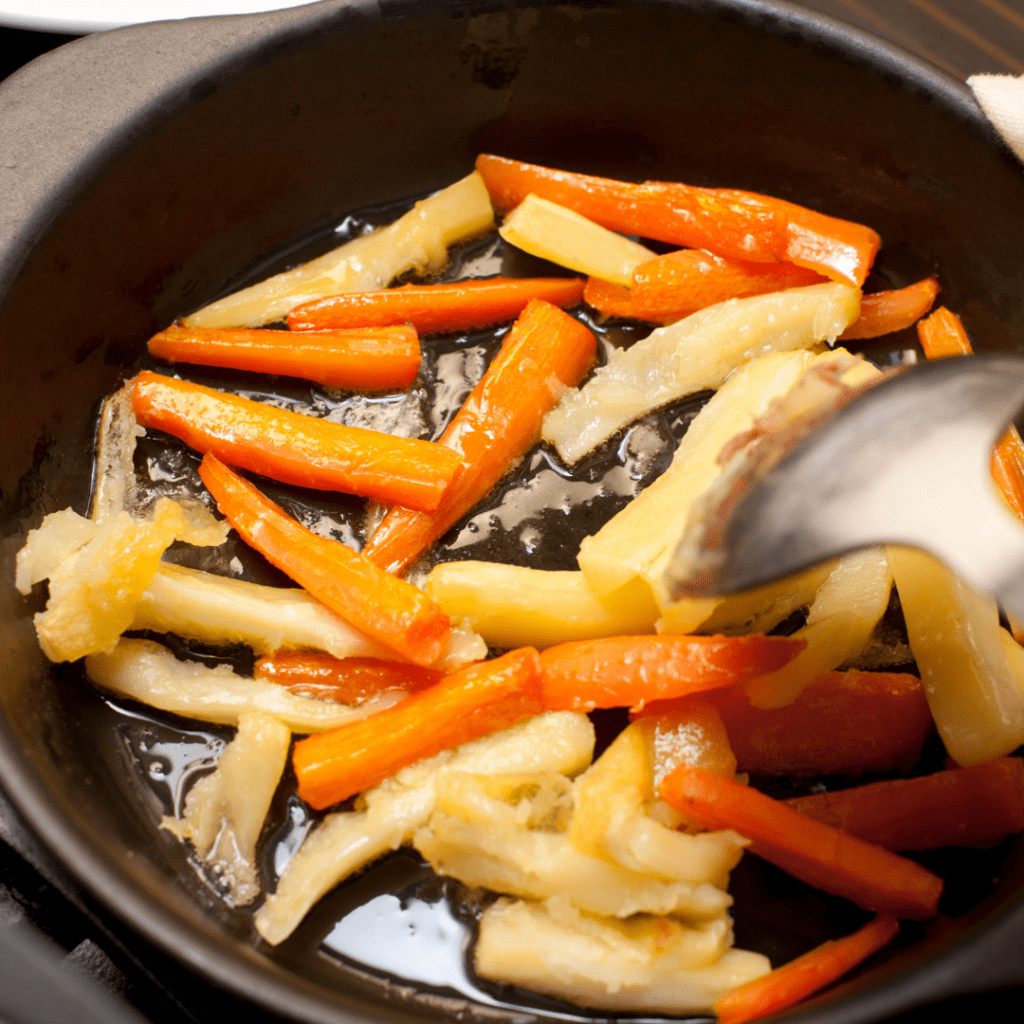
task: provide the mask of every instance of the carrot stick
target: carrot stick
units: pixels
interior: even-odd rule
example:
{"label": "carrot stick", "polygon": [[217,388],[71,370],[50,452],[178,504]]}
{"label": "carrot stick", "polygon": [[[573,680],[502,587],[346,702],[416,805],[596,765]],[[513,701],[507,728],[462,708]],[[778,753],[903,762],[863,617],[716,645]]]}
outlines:
{"label": "carrot stick", "polygon": [[[991,460],[991,471],[994,479],[1015,514],[1024,522],[1024,443],[1015,427],[1011,425],[997,444]],[[918,321],[918,334],[920,342],[927,358],[934,359],[973,353],[973,347],[959,318],[945,307],[939,307],[928,318]],[[1024,638],[1017,636],[1019,642]]]}
{"label": "carrot stick", "polygon": [[451,674],[433,687],[409,697],[389,709],[335,731],[313,735],[295,744],[294,761],[300,798],[319,810],[380,783],[407,765],[504,728],[540,712],[540,672],[537,651],[532,648],[521,648],[494,660],[478,663]]}
{"label": "carrot stick", "polygon": [[937,278],[933,276],[901,289],[891,290],[862,295],[860,315],[857,320],[846,329],[840,337],[840,341],[873,338],[910,327],[929,312],[940,289]]}
{"label": "carrot stick", "polygon": [[[722,690],[703,695],[721,713],[740,771],[779,775],[798,774],[853,774],[910,769],[918,760],[932,721],[921,680],[909,674],[870,673],[852,670],[828,673],[815,679],[793,703],[781,708],[765,710],[753,707],[741,690]],[[651,707],[652,713],[672,709],[659,703]]]}
{"label": "carrot stick", "polygon": [[1024,759],[1004,756],[979,766],[952,769],[921,777],[896,779],[834,792],[828,792],[787,800],[787,805],[801,813],[891,851],[924,850],[947,846],[987,845],[1024,830]]}
{"label": "carrot stick", "polygon": [[777,210],[755,200],[745,200],[742,195],[720,194],[717,190],[650,182],[642,185],[556,170],[485,154],[477,157],[476,168],[483,178],[493,202],[502,214],[512,210],[531,193],[570,208],[610,230],[692,247],[707,248],[728,255],[760,262],[777,262],[786,245],[786,225]]}
{"label": "carrot stick", "polygon": [[750,850],[796,877],[826,892],[848,898],[864,909],[901,918],[925,920],[935,915],[943,884],[942,879],[912,861],[809,818],[751,788],[704,769],[681,766],[665,778],[659,790],[660,798],[707,829],[731,828],[751,841]]}
{"label": "carrot stick", "polygon": [[779,210],[779,217],[787,220],[786,245],[782,258],[799,266],[817,271],[832,279],[861,287],[871,268],[881,242],[877,233],[867,226],[831,217],[783,200],[761,197]]}
{"label": "carrot stick", "polygon": [[289,375],[313,381],[324,386],[357,390],[392,390],[407,386],[415,379],[422,355],[416,330],[408,325],[347,330],[325,330],[298,335],[284,331],[255,329],[208,329],[173,326],[151,338],[147,346],[153,356],[167,361],[228,368],[261,373]]}
{"label": "carrot stick", "polygon": [[591,276],[587,280],[583,297],[587,304],[607,316],[628,319],[641,319],[633,303],[631,290],[621,285]]}
{"label": "carrot stick", "polygon": [[132,393],[134,410],[139,423],[174,435],[203,454],[212,453],[224,462],[283,482],[316,489],[340,491],[423,509],[436,509],[461,460],[456,452],[432,442],[395,437],[374,431],[337,424],[321,418],[298,414],[192,383],[142,371],[135,380]]}
{"label": "carrot stick", "polygon": [[589,329],[558,308],[542,300],[531,300],[504,340],[501,349],[439,441],[460,454],[464,459],[439,507],[429,514],[398,506],[390,510],[364,549],[364,555],[389,572],[401,572],[489,492],[511,465],[527,451],[538,438],[543,416],[556,404],[563,387],[575,387],[595,359],[596,341]]}
{"label": "carrot stick", "polygon": [[639,318],[658,322],[679,319],[699,310],[729,299],[764,294],[789,288],[817,284],[828,279],[815,271],[786,262],[769,264],[723,257],[702,249],[685,249],[660,256],[637,267],[631,291],[632,303]]}
{"label": "carrot stick", "polygon": [[814,949],[764,976],[733,989],[715,1003],[713,1009],[720,1024],[744,1024],[748,1021],[784,1010],[835,981],[891,942],[899,931],[899,924],[892,916],[878,915],[853,934],[837,940],[829,940]]}
{"label": "carrot stick", "polygon": [[294,332],[335,328],[410,323],[421,333],[453,332],[490,325],[513,319],[519,315],[531,298],[539,298],[561,307],[574,306],[582,300],[584,282],[578,278],[508,279],[500,276],[492,279],[428,285],[407,285],[397,288],[332,296],[306,303],[291,311],[288,317],[289,329]]}
{"label": "carrot stick", "polygon": [[918,323],[918,335],[920,343],[928,359],[938,359],[953,356],[973,354],[973,347],[959,317],[944,306],[940,306],[928,317]]}
{"label": "carrot stick", "polygon": [[649,702],[733,685],[768,671],[783,667],[804,648],[804,641],[755,634],[743,637],[668,635],[642,635],[569,642],[547,648],[541,656],[545,710],[589,711],[599,708],[631,706],[638,710]]}
{"label": "carrot stick", "polygon": [[441,671],[396,661],[384,661],[372,658],[336,658],[328,654],[313,652],[290,651],[262,657],[255,664],[255,675],[278,684],[298,695],[348,705],[356,705],[386,690],[401,690],[411,694],[435,684],[445,676]]}
{"label": "carrot stick", "polygon": [[254,548],[333,611],[373,638],[420,666],[432,664],[442,654],[450,636],[449,618],[420,590],[381,571],[368,560],[339,541],[316,534],[304,527],[212,455],[206,454],[198,472],[232,527]]}
{"label": "carrot stick", "polygon": [[609,229],[699,249],[742,260],[771,263],[784,260],[860,287],[881,244],[877,233],[862,225],[833,218],[779,199],[733,189],[703,189],[678,183],[646,182],[641,185],[545,168],[487,154],[479,156],[476,164],[494,203],[502,213],[516,207],[530,192],[570,208]]}

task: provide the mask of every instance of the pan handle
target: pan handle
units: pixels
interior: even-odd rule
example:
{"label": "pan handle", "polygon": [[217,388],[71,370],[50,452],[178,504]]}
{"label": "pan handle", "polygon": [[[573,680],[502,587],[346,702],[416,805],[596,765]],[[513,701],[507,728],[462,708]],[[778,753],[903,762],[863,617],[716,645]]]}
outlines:
{"label": "pan handle", "polygon": [[258,61],[270,51],[278,52],[313,26],[351,17],[380,16],[379,4],[350,0],[328,0],[275,12],[148,23],[91,35],[67,44],[31,62],[0,84],[0,303],[34,243],[44,233],[55,210],[53,197],[75,191],[69,187],[98,174],[113,151],[132,137],[131,124],[143,125],[155,117],[169,118],[181,108],[217,89],[223,79],[242,64]]}

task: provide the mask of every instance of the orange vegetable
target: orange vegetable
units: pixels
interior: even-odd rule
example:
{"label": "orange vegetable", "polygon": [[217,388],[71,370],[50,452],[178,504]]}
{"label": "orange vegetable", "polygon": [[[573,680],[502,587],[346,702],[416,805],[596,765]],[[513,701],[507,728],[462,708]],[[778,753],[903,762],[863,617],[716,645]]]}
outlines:
{"label": "orange vegetable", "polygon": [[[1015,427],[1011,425],[995,447],[991,462],[991,471],[994,479],[1015,514],[1024,522],[1024,443]],[[944,358],[949,356],[972,354],[973,348],[960,319],[945,307],[939,307],[927,318],[918,322],[918,337],[928,359]]]}
{"label": "orange vegetable", "polygon": [[419,341],[415,328],[405,324],[397,326],[362,328],[354,330],[326,330],[300,334],[268,329],[212,329],[172,327],[155,335],[148,343],[150,353],[159,359],[263,373],[289,375],[313,381],[325,386],[358,390],[392,390],[410,385],[417,375],[421,357]]}
{"label": "orange vegetable", "polygon": [[133,406],[139,423],[174,435],[204,454],[213,454],[221,461],[283,482],[316,489],[341,491],[424,509],[436,509],[461,460],[458,452],[427,441],[401,438],[361,428],[343,426],[321,418],[299,414],[202,386],[144,371],[137,376],[133,388]]}
{"label": "orange vegetable", "polygon": [[886,781],[834,792],[828,792],[787,800],[787,805],[803,814],[892,851],[923,850],[947,846],[990,844],[1024,830],[1024,759],[1003,756],[980,766],[947,770],[927,776]]}
{"label": "orange vegetable", "polygon": [[428,285],[407,285],[397,288],[331,296],[300,305],[288,314],[289,329],[295,332],[335,328],[410,323],[421,333],[460,331],[498,323],[516,318],[531,298],[542,299],[560,307],[574,306],[582,301],[584,281],[578,278],[511,279],[497,278]]}
{"label": "orange vegetable", "polygon": [[598,708],[632,706],[639,710],[645,703],[733,685],[784,666],[804,648],[805,641],[757,634],[741,637],[669,635],[641,635],[566,642],[546,649],[541,656],[545,710],[589,711]]}
{"label": "orange vegetable", "polygon": [[789,706],[766,710],[752,707],[742,690],[718,691],[704,695],[721,713],[740,771],[780,775],[795,774],[852,774],[910,769],[918,760],[925,739],[931,728],[932,720],[920,679],[908,674],[871,673],[851,670],[828,673],[814,680]]}
{"label": "orange vegetable", "polygon": [[493,660],[477,663],[453,673],[434,686],[409,697],[385,711],[327,733],[311,736],[295,744],[294,763],[300,798],[319,810],[378,784],[407,765],[510,726],[541,711],[539,659],[534,648],[522,648]]}
{"label": "orange vegetable", "polygon": [[587,279],[583,298],[587,304],[607,316],[629,319],[641,319],[633,304],[631,290],[622,285],[606,281],[592,276]]}
{"label": "orange vegetable", "polygon": [[441,671],[396,661],[384,661],[372,658],[336,658],[325,653],[291,651],[263,657],[256,662],[255,675],[283,686],[297,695],[354,706],[384,691],[399,690],[412,693],[436,684],[445,676]]}
{"label": "orange vegetable", "polygon": [[740,1024],[763,1016],[780,1012],[835,981],[891,942],[899,931],[899,924],[892,916],[878,915],[853,934],[837,940],[830,940],[766,975],[733,989],[715,1003],[713,1008],[720,1024]]}
{"label": "orange vegetable", "polygon": [[751,841],[750,850],[798,878],[822,890],[849,899],[865,909],[902,918],[925,920],[935,915],[943,885],[942,879],[910,860],[807,817],[757,791],[713,772],[682,766],[666,777],[659,788],[660,798],[707,829],[731,828]]}
{"label": "orange vegetable", "polygon": [[731,749],[725,727],[720,714],[714,705],[698,698],[685,698],[677,701],[653,702],[631,717],[650,741],[656,783],[682,764],[707,770],[732,778],[737,770],[737,760]]}
{"label": "orange vegetable", "polygon": [[429,514],[400,506],[390,510],[363,550],[365,555],[384,569],[400,573],[450,527],[484,497],[517,459],[524,455],[538,437],[543,417],[557,402],[563,387],[576,386],[594,361],[597,343],[592,333],[578,321],[551,304],[532,299],[502,343],[502,348],[439,441],[464,458],[437,510]]}
{"label": "orange vegetable", "polygon": [[701,249],[685,249],[660,256],[636,267],[631,294],[633,308],[640,319],[662,322],[680,319],[699,310],[729,299],[764,294],[789,288],[807,286],[823,282],[828,279],[815,271],[786,262],[769,264],[723,257]]}
{"label": "orange vegetable", "polygon": [[476,165],[496,206],[502,213],[512,209],[531,193],[568,207],[611,230],[710,251],[730,258],[769,263],[783,260],[823,273],[828,277],[861,286],[881,242],[877,234],[865,226],[832,218],[782,200],[738,190],[699,188],[678,183],[649,182],[636,184],[545,168],[491,155],[479,156]]}
{"label": "orange vegetable", "polygon": [[430,665],[442,655],[451,633],[448,617],[422,591],[381,571],[364,557],[335,539],[320,536],[304,527],[212,455],[205,455],[199,473],[228,521],[244,540],[322,603],[373,638],[418,665]]}
{"label": "orange vegetable", "polygon": [[891,290],[868,294],[862,297],[860,314],[857,320],[846,329],[840,337],[841,341],[872,338],[908,328],[929,312],[940,289],[937,278],[933,276],[901,289]]}

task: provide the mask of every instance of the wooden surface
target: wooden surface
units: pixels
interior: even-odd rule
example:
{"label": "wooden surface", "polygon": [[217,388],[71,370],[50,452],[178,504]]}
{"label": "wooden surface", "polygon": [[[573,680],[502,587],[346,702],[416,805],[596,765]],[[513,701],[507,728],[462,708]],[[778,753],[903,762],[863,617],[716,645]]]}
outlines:
{"label": "wooden surface", "polygon": [[1024,74],[1024,0],[803,0],[799,5],[827,14],[878,35],[930,61],[962,80],[975,73]]}

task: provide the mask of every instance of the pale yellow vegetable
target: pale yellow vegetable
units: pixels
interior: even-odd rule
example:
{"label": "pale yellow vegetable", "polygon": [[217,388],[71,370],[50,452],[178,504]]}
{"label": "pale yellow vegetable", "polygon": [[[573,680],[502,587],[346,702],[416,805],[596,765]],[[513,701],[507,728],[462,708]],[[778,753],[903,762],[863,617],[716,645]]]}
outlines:
{"label": "pale yellow vegetable", "polygon": [[208,573],[168,563],[161,563],[137,605],[131,629],[170,633],[214,644],[246,643],[259,655],[272,654],[281,649],[317,649],[339,657],[372,657],[393,660],[395,655],[357,630],[301,589],[272,587]]}
{"label": "pale yellow vegetable", "polygon": [[86,675],[99,688],[167,711],[208,722],[236,725],[243,714],[256,711],[269,715],[285,723],[295,732],[306,733],[329,730],[387,708],[401,698],[401,693],[388,691],[355,707],[294,695],[283,686],[263,680],[239,676],[227,665],[212,667],[193,661],[180,661],[165,647],[152,641],[122,638],[111,653],[91,655],[85,661]]}
{"label": "pale yellow vegetable", "polygon": [[408,269],[427,274],[442,269],[447,259],[447,246],[479,234],[493,227],[493,212],[487,190],[476,172],[421,202],[392,225],[355,239],[312,261],[209,304],[183,321],[187,327],[256,327],[284,318],[296,305],[329,295],[381,289]]}
{"label": "pale yellow vegetable", "polygon": [[308,836],[284,870],[274,891],[254,918],[258,933],[273,945],[288,937],[317,900],[350,874],[389,850],[410,841],[415,830],[428,821],[435,807],[435,783],[440,772],[463,771],[474,773],[551,772],[574,775],[591,763],[595,731],[586,716],[566,711],[542,714],[522,724],[469,743],[405,769],[362,796],[363,810],[330,814]]}
{"label": "pale yellow vegetable", "polygon": [[211,869],[218,889],[232,906],[250,904],[261,892],[255,858],[257,841],[285,766],[291,738],[290,728],[274,718],[258,712],[247,712],[240,716],[236,735],[222,752],[215,770],[195,784],[187,795],[183,817],[162,819],[162,827],[191,842],[201,860]]}
{"label": "pale yellow vegetable", "polygon": [[624,918],[639,913],[670,914],[692,920],[706,920],[720,916],[732,904],[731,896],[712,882],[667,880],[628,869],[614,862],[580,852],[564,832],[527,829],[520,820],[520,809],[492,796],[465,774],[447,773],[436,781],[437,801],[429,822],[414,833],[413,844],[439,874],[454,876],[466,884],[536,900],[563,894],[576,908],[596,914]]}
{"label": "pale yellow vegetable", "polygon": [[807,647],[783,669],[747,683],[745,689],[752,705],[762,708],[776,708],[789,704],[817,677],[859,656],[869,643],[875,628],[888,606],[893,578],[885,547],[873,547],[841,558],[816,595],[810,607],[805,625],[792,635],[807,642]]}
{"label": "pale yellow vegetable", "polygon": [[177,502],[161,497],[148,518],[138,520],[122,510],[98,521],[86,520],[68,509],[47,516],[39,528],[30,532],[18,556],[16,582],[24,594],[39,580],[49,578],[49,598],[45,612],[38,613],[34,620],[40,645],[50,661],[72,661],[89,654],[112,651],[122,632],[130,627],[137,605],[157,569],[164,550],[176,539],[205,544],[223,541],[227,529],[208,516],[198,522]]}
{"label": "pale yellow vegetable", "polygon": [[[722,470],[717,458],[723,446],[734,436],[751,428],[755,419],[764,413],[773,399],[788,392],[815,357],[807,351],[770,354],[751,361],[732,374],[691,423],[676,452],[668,469],[601,529],[581,543],[578,562],[590,588],[599,600],[629,584],[645,584],[651,599],[669,603],[661,587],[662,565],[674,550],[682,534],[691,505]],[[691,632],[714,611],[717,600],[679,603],[674,610],[677,621],[685,615],[690,621],[677,627],[679,632]]]}
{"label": "pale yellow vegetable", "polygon": [[[817,592],[836,565],[836,561],[830,561],[799,574],[771,584],[722,599],[704,603],[692,600],[682,600],[665,606],[657,626],[658,633],[683,634],[693,632],[698,626],[702,633],[710,634],[741,635],[753,633],[767,633],[794,612],[811,604]],[[701,617],[701,613],[709,604],[714,610],[706,617]]]}
{"label": "pale yellow vegetable", "polygon": [[889,555],[907,626],[909,643],[918,666],[932,714],[947,751],[956,763],[966,768],[1009,753],[1024,742],[1024,675],[1019,675],[1024,659],[1014,653],[1012,662],[1008,656],[1015,642],[1000,626],[995,601],[972,590],[941,563],[923,552],[890,546]]}
{"label": "pale yellow vegetable", "polygon": [[135,511],[139,498],[133,458],[137,438],[145,434],[145,430],[137,424],[132,403],[132,384],[128,383],[105,400],[101,409],[98,430],[93,495],[89,518],[99,520],[119,511]]}
{"label": "pale yellow vegetable", "polygon": [[657,254],[636,242],[603,227],[574,211],[531,193],[505,219],[499,233],[509,243],[531,254],[578,272],[630,287],[636,266],[655,258]]}
{"label": "pale yellow vegetable", "polygon": [[475,953],[475,969],[482,977],[515,984],[593,1009],[626,1012],[676,1015],[709,1014],[715,1001],[732,988],[766,974],[772,967],[762,954],[728,948],[731,943],[730,925],[724,916],[703,924],[687,925],[671,919],[641,915],[625,921],[596,917],[580,912],[563,897],[553,897],[541,903],[501,899],[483,913]]}
{"label": "pale yellow vegetable", "polygon": [[438,564],[425,579],[424,589],[450,617],[461,617],[491,645],[500,648],[531,646],[541,649],[567,641],[621,635],[652,633],[658,610],[645,587],[637,587],[633,593],[619,592],[599,601],[590,590],[581,572],[540,570],[525,567],[467,560]]}
{"label": "pale yellow vegetable", "polygon": [[847,285],[828,283],[747,298],[727,300],[656,331],[627,349],[616,350],[605,366],[599,368],[580,389],[570,389],[543,422],[542,437],[554,445],[565,462],[573,463],[635,418],[686,395],[722,385],[729,373],[746,362],[769,353],[809,348],[822,341],[833,341],[860,313],[860,291]]}
{"label": "pale yellow vegetable", "polygon": [[671,881],[708,882],[723,890],[727,887],[729,871],[738,863],[746,841],[733,831],[702,832],[696,835],[680,833],[648,817],[646,809],[654,799],[653,765],[648,741],[638,725],[634,724],[624,729],[593,765],[575,781],[575,810],[567,830],[567,838],[580,852],[610,861],[637,873]]}

